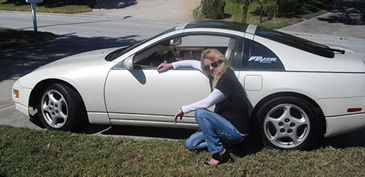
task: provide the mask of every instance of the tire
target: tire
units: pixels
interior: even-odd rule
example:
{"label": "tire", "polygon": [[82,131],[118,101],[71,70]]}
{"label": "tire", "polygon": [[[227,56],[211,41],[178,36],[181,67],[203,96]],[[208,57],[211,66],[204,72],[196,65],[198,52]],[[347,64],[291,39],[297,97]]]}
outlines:
{"label": "tire", "polygon": [[314,106],[303,99],[296,97],[287,96],[285,97],[281,97],[271,100],[266,103],[259,109],[258,114],[261,138],[264,145],[269,148],[283,150],[305,150],[310,148],[319,136],[320,128],[320,124],[319,117]]}
{"label": "tire", "polygon": [[45,89],[39,102],[38,107],[38,112],[41,123],[48,129],[53,130],[74,131],[81,127],[85,123],[86,119],[86,111],[82,100],[80,95],[72,88],[66,85],[57,83],[51,85]]}

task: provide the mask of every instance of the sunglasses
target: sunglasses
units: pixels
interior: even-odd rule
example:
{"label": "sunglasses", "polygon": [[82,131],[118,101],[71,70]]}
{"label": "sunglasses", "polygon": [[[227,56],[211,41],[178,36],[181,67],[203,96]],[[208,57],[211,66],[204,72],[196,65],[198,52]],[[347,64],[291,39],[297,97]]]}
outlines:
{"label": "sunglasses", "polygon": [[214,63],[211,63],[205,66],[204,69],[206,71],[210,71],[210,66],[214,68],[218,67],[218,65],[215,61]]}

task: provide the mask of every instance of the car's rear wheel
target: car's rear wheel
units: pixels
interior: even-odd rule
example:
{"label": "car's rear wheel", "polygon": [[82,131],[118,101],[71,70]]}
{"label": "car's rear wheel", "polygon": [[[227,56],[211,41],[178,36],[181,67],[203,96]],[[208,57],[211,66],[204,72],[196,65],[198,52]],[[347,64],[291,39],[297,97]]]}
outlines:
{"label": "car's rear wheel", "polygon": [[85,123],[86,117],[86,113],[84,105],[82,100],[79,94],[72,88],[66,85],[57,83],[51,85],[45,89],[39,102],[38,107],[38,113],[40,117],[40,120],[44,126],[48,129],[54,130],[73,131],[77,129]]}
{"label": "car's rear wheel", "polygon": [[258,115],[260,128],[261,138],[265,146],[274,149],[289,150],[306,149],[310,148],[316,140],[320,132],[319,117],[314,106],[302,98],[286,96],[288,97],[282,97],[276,98],[265,103],[259,110]]}

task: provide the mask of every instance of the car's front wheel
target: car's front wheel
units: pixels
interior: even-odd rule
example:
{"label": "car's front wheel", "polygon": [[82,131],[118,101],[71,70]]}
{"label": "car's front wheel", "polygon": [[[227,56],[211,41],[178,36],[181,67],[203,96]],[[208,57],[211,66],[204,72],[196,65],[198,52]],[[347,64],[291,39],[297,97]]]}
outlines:
{"label": "car's front wheel", "polygon": [[302,98],[286,96],[288,97],[280,97],[269,101],[261,107],[258,113],[261,137],[264,145],[270,148],[276,149],[287,150],[307,149],[311,147],[319,135],[320,130],[319,121],[319,117],[314,106]]}
{"label": "car's front wheel", "polygon": [[48,129],[54,130],[73,131],[77,129],[85,123],[86,117],[86,113],[84,105],[82,100],[79,94],[72,88],[64,84],[55,83],[51,85],[45,89],[39,102],[38,107],[38,111],[42,124]]}

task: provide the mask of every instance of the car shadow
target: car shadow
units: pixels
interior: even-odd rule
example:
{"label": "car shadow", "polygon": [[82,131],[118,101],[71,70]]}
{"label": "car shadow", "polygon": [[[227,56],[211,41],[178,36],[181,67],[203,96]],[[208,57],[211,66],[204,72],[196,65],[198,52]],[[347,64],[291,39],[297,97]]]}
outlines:
{"label": "car shadow", "polygon": [[327,147],[339,148],[358,147],[365,147],[365,143],[364,139],[365,135],[365,129],[361,129],[353,132],[337,136],[324,139],[324,146]]}
{"label": "car shadow", "polygon": [[[121,136],[125,136],[137,138],[151,138],[174,139],[185,139],[198,130],[194,129],[173,128],[155,127],[133,126],[119,126],[99,125],[95,125],[89,124],[79,131],[77,133],[89,134],[111,136],[119,137]],[[320,142],[321,144],[316,145],[316,147],[348,148],[349,147],[365,147],[365,142],[362,137],[365,137],[365,129],[333,137],[327,138]],[[244,156],[256,152],[260,151],[264,146],[256,139],[258,137],[251,137],[249,136],[246,140],[239,144],[234,147],[235,150],[238,156]]]}
{"label": "car shadow", "polygon": [[[115,126],[105,125],[85,124],[81,129],[74,132],[75,133],[91,135],[111,136],[116,137],[128,137],[140,139],[160,138],[161,139],[185,139],[198,130],[194,129],[172,128],[160,127],[156,127],[134,126]],[[28,120],[35,125],[42,129],[47,129],[42,124],[38,118],[31,118]]]}
{"label": "car shadow", "polygon": [[77,131],[77,133],[88,134],[100,135],[105,136],[111,136],[118,137],[125,136],[129,137],[146,139],[151,138],[174,139],[185,139],[189,137],[189,136],[198,130],[194,129],[171,128],[161,127],[156,127],[134,126],[117,126],[99,125],[95,125],[89,124],[79,131]]}

